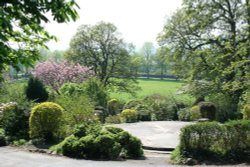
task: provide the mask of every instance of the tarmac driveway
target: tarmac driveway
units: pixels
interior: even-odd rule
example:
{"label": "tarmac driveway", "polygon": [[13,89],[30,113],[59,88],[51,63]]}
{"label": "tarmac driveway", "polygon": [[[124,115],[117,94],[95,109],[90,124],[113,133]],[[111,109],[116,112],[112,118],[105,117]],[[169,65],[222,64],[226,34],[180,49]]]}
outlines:
{"label": "tarmac driveway", "polygon": [[150,122],[142,122],[132,123],[116,124],[115,126],[123,129],[129,132],[133,135],[138,137],[142,142],[144,147],[145,146],[156,148],[175,148],[179,143],[179,139],[180,129],[185,126],[187,125],[194,124],[189,122],[169,121],[152,121]]}

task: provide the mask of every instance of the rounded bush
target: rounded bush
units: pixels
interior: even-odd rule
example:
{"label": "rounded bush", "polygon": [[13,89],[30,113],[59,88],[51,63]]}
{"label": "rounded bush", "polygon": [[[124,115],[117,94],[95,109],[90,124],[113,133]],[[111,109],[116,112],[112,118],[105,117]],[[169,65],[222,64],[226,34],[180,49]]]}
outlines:
{"label": "rounded bush", "polygon": [[109,134],[102,134],[104,135],[99,135],[95,140],[97,154],[96,152],[96,158],[101,159],[117,159],[119,157],[121,150],[121,145],[115,141],[115,137]]}
{"label": "rounded bush", "polygon": [[121,145],[123,149],[123,153],[126,157],[131,158],[138,158],[142,156],[143,156],[142,144],[140,140],[137,138],[133,136],[127,132],[126,131],[122,131],[122,132],[117,133],[117,140]]}
{"label": "rounded bush", "polygon": [[63,155],[74,158],[81,158],[81,153],[80,155],[81,149],[79,146],[79,143],[78,138],[72,135],[73,136],[70,136],[64,139],[63,143],[61,143],[62,149],[61,147],[62,153]]}
{"label": "rounded bush", "polygon": [[190,117],[191,121],[194,121],[200,119],[201,117],[200,107],[198,106],[193,106],[190,111]]}
{"label": "rounded bush", "polygon": [[245,105],[242,112],[243,114],[243,118],[249,120],[250,118],[250,104],[246,104],[248,105]]}
{"label": "rounded bush", "polygon": [[203,118],[208,118],[210,120],[215,120],[216,116],[216,107],[214,103],[210,102],[200,102],[198,105],[200,109],[202,119]]}
{"label": "rounded bush", "polygon": [[120,113],[119,112],[119,103],[117,99],[113,99],[109,100],[107,104],[108,110],[108,114],[113,115]]}
{"label": "rounded bush", "polygon": [[43,102],[47,100],[49,95],[48,94],[48,93],[45,88],[42,82],[36,78],[31,77],[28,82],[28,84],[25,91],[27,99],[37,102]]}
{"label": "rounded bush", "polygon": [[119,128],[107,126],[100,131],[93,133],[91,129],[95,129],[95,127],[92,128],[88,127],[85,131],[87,135],[82,137],[78,137],[73,135],[69,137],[65,138],[66,139],[55,147],[55,152],[71,157],[77,158],[98,159],[118,159],[122,155],[128,158],[137,158],[143,156],[142,144],[140,140],[134,137],[127,132]]}
{"label": "rounded bush", "polygon": [[61,106],[55,103],[49,102],[45,102],[40,104],[39,104],[32,108],[32,111],[29,120],[29,125],[30,129],[29,133],[31,138],[43,138],[46,140],[51,140],[55,138],[59,131],[62,119],[63,109]]}
{"label": "rounded bush", "polygon": [[137,111],[132,109],[126,109],[122,111],[120,115],[121,119],[123,122],[132,123],[137,121],[138,115]]}

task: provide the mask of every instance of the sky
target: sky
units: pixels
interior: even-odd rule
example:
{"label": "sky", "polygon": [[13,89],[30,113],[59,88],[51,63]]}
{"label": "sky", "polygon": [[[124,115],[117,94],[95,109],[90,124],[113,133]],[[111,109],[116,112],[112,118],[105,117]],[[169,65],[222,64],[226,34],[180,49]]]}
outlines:
{"label": "sky", "polygon": [[162,30],[167,18],[171,16],[176,10],[176,9],[181,7],[182,0],[75,0],[81,8],[77,11],[80,17],[76,22],[71,22],[67,23],[59,24],[55,22],[51,22],[45,25],[46,29],[53,35],[57,36],[59,40],[56,42],[52,41],[47,44],[51,50],[66,50],[69,46],[70,41],[72,37],[76,32],[77,29],[80,25],[87,24],[93,25],[101,21],[113,23],[117,28],[125,42],[134,44],[136,47],[136,49],[140,49],[144,42],[153,42],[156,48],[157,46],[156,38],[158,33]]}

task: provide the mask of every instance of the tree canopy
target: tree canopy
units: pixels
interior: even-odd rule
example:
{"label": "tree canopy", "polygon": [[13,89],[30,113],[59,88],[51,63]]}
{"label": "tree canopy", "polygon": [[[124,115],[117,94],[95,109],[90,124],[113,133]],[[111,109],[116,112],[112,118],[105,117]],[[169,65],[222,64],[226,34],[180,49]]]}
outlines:
{"label": "tree canopy", "polygon": [[45,46],[46,42],[52,39],[57,39],[48,33],[45,29],[43,25],[49,22],[49,14],[52,16],[53,20],[60,23],[67,22],[71,20],[75,21],[78,17],[76,10],[78,6],[74,0],[50,0],[52,1],[44,0],[2,0],[0,3],[0,60],[0,74],[10,65],[18,69],[18,64],[23,64],[28,66],[32,65],[33,62],[39,58],[38,53],[36,48],[39,46]]}
{"label": "tree canopy", "polygon": [[[133,83],[135,83],[133,71],[130,70],[130,53],[131,45],[125,43],[122,38],[121,38],[116,26],[110,23],[100,22],[93,26],[89,25],[83,25],[78,28],[77,32],[72,39],[70,43],[70,48],[67,55],[67,58],[77,63],[79,63],[89,67],[95,72],[96,76],[100,79],[104,86],[115,86],[121,90],[131,92],[131,88],[133,87]],[[118,77],[120,79],[114,79]]]}
{"label": "tree canopy", "polygon": [[200,80],[204,80],[210,83],[209,94],[214,93],[221,93],[230,97],[235,105],[236,108],[242,94],[249,88],[250,72],[250,11],[249,0],[184,0],[182,8],[175,13],[172,17],[168,19],[163,29],[158,38],[161,45],[169,49],[171,53],[168,59],[175,65],[175,72],[185,78],[189,78],[191,81]]}

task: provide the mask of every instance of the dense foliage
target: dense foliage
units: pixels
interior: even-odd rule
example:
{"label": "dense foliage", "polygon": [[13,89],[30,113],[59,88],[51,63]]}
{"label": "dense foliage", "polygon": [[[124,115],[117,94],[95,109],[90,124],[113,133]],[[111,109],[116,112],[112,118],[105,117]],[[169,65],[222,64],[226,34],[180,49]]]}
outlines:
{"label": "dense foliage", "polygon": [[94,104],[95,106],[99,106],[106,107],[107,105],[108,98],[108,94],[106,89],[102,83],[96,78],[92,78],[88,80],[87,81],[84,85],[83,84],[85,94],[87,95]]}
{"label": "dense foliage", "polygon": [[126,109],[122,111],[120,115],[122,122],[133,123],[133,122],[137,122],[138,120],[138,114],[136,110],[130,109]]}
{"label": "dense foliage", "polygon": [[18,104],[14,102],[11,102],[7,103],[2,103],[0,106],[0,126],[4,129],[6,136],[8,136],[14,139],[17,138],[19,138],[28,139],[29,137],[28,133],[29,129],[28,118],[29,120],[30,107],[31,109],[32,104],[28,102],[23,102],[22,104]]}
{"label": "dense foliage", "polygon": [[243,114],[243,118],[249,120],[250,118],[250,105],[248,104],[246,105],[245,105],[242,112]]}
{"label": "dense foliage", "polygon": [[43,102],[47,100],[49,95],[48,94],[48,93],[42,82],[36,78],[31,77],[28,82],[28,84],[25,91],[27,99],[37,102]]}
{"label": "dense foliage", "polygon": [[10,65],[18,69],[18,64],[24,64],[29,67],[33,62],[39,58],[37,50],[37,46],[45,46],[45,43],[51,39],[55,39],[55,37],[50,35],[44,28],[44,23],[49,23],[49,16],[55,21],[60,23],[67,22],[71,20],[75,20],[79,17],[76,11],[77,3],[73,0],[67,1],[63,0],[59,1],[48,1],[16,0],[12,1],[0,1],[0,21],[1,19],[0,28],[1,29],[0,36],[0,74]]}
{"label": "dense foliage", "polygon": [[93,120],[95,119],[94,112],[94,105],[92,104],[87,96],[83,94],[74,94],[70,96],[64,95],[63,94],[57,96],[54,101],[58,104],[63,107],[65,111],[63,114],[66,124],[70,126],[70,128],[75,126],[73,125],[76,125],[82,123],[89,120]]}
{"label": "dense foliage", "polygon": [[202,91],[197,91],[198,95],[227,98],[226,104],[232,106],[223,111],[226,117],[236,119],[236,114],[233,118],[231,113],[239,111],[238,105],[243,93],[249,89],[250,71],[249,61],[250,51],[249,43],[250,41],[250,0],[184,0],[181,8],[169,19],[167,21],[162,32],[159,36],[159,43],[170,51],[168,58],[168,60],[172,63],[175,74],[187,78],[192,82],[201,81],[205,81],[206,85]]}
{"label": "dense foliage", "polygon": [[139,139],[134,137],[127,132],[121,129],[112,127],[103,127],[96,125],[91,124],[86,126],[86,124],[78,126],[74,134],[68,137],[63,141],[56,146],[51,149],[58,151],[57,152],[67,156],[76,158],[99,159],[118,159],[121,155],[125,158],[137,158],[143,155],[142,145]]}
{"label": "dense foliage", "polygon": [[42,138],[48,141],[50,141],[57,138],[58,132],[59,132],[61,123],[63,119],[62,114],[63,116],[63,108],[59,105],[55,103],[49,102],[44,102],[33,107],[29,119],[29,125],[30,129],[29,133],[31,138]]}
{"label": "dense foliage", "polygon": [[249,153],[250,145],[249,143],[250,139],[250,122],[242,120],[240,121],[232,121],[224,124],[220,124],[215,122],[207,123],[200,123],[184,127],[181,131],[180,140],[180,145],[178,148],[178,155],[174,155],[174,160],[179,163],[186,163],[188,158],[192,158],[192,159],[200,162],[204,161],[221,162],[231,163],[234,162],[249,162],[250,157]]}
{"label": "dense foliage", "polygon": [[6,144],[5,134],[3,129],[0,129],[0,146],[5,146]]}

